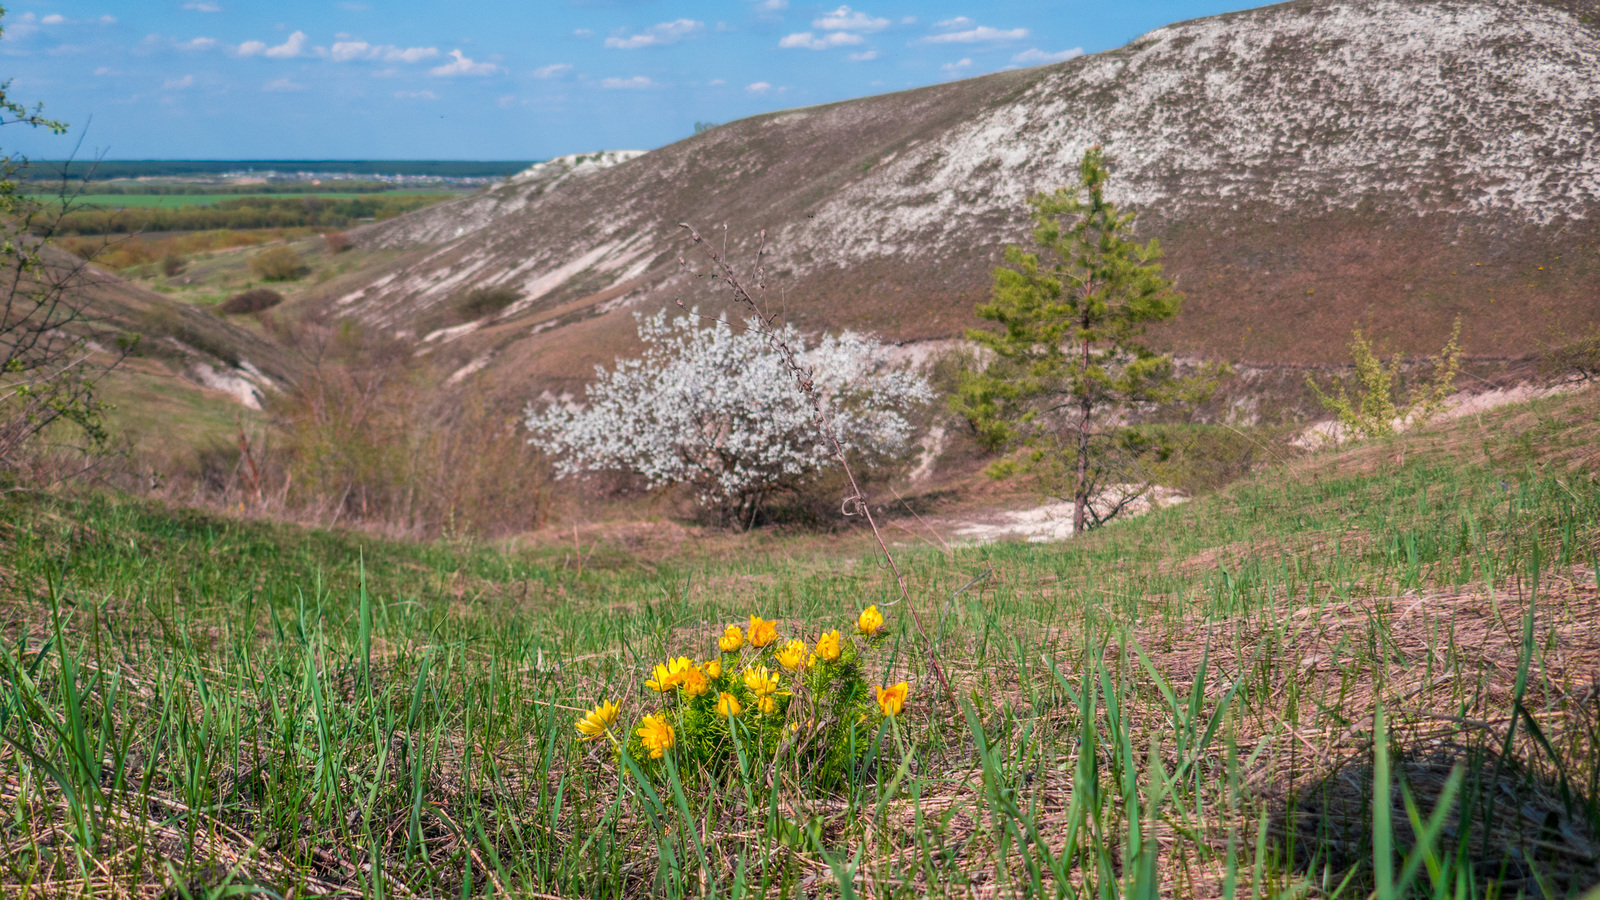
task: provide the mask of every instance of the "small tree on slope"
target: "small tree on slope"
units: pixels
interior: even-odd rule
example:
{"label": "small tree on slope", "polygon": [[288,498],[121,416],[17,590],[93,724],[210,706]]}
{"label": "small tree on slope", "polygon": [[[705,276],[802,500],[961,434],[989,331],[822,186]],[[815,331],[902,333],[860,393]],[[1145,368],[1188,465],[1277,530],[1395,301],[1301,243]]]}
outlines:
{"label": "small tree on slope", "polygon": [[[1141,341],[1148,323],[1172,320],[1179,312],[1182,297],[1161,274],[1159,245],[1154,239],[1142,245],[1131,238],[1134,213],[1121,211],[1103,197],[1108,175],[1099,148],[1092,148],[1081,159],[1079,185],[1031,197],[1035,253],[1008,246],[1005,267],[996,268],[992,301],[976,308],[979,316],[1002,325],[1001,331],[972,330],[968,336],[995,355],[984,371],[965,374],[950,404],[968,418],[984,441],[995,448],[1020,442],[1055,446],[1060,455],[1036,448],[1035,461],[1057,461],[1069,464],[1075,534],[1109,520],[1149,489],[1148,480],[1137,477],[1137,459],[1156,446],[1153,440],[1125,419],[1136,406],[1185,400],[1199,402],[1208,397],[1215,380],[1177,378],[1171,357],[1152,352]],[[1131,480],[1132,487],[1094,507],[1102,490]]]}
{"label": "small tree on slope", "polygon": [[[689,484],[704,507],[739,524],[751,523],[764,498],[792,489],[837,460],[815,423],[815,414],[794,387],[794,378],[772,341],[750,325],[738,332],[724,319],[700,328],[690,316],[667,320],[665,311],[639,320],[639,335],[647,347],[641,359],[620,360],[610,372],[597,366],[597,380],[586,389],[586,407],[554,404],[539,412],[529,406],[526,420],[536,446],[559,458],[557,474],[563,477],[586,471],[621,470],[640,475],[649,489]],[[787,325],[777,335],[798,350],[828,408],[827,413],[847,450],[873,456],[895,455],[905,448],[911,429],[904,412],[933,396],[925,378],[887,366],[882,344],[852,332],[823,337],[817,347],[806,349],[803,336]]]}

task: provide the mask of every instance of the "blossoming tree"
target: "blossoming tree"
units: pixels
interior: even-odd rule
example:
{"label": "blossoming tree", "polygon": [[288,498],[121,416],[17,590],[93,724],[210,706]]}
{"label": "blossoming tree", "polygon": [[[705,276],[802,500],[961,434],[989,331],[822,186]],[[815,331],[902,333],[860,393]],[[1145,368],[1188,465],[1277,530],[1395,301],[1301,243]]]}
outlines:
{"label": "blossoming tree", "polygon": [[[748,322],[738,330],[723,318],[701,326],[693,315],[667,319],[666,311],[639,318],[639,336],[646,346],[642,358],[619,361],[611,371],[597,366],[597,380],[586,389],[587,405],[553,404],[539,411],[529,406],[526,422],[535,445],[557,457],[560,478],[587,471],[620,470],[638,474],[649,489],[681,484],[689,485],[702,505],[723,520],[751,523],[765,498],[794,489],[837,459],[771,337]],[[880,458],[903,452],[912,432],[906,413],[933,396],[925,377],[890,365],[883,344],[853,332],[825,336],[812,348],[793,326],[785,326],[775,335],[794,349],[824,403],[824,411],[846,450]]]}

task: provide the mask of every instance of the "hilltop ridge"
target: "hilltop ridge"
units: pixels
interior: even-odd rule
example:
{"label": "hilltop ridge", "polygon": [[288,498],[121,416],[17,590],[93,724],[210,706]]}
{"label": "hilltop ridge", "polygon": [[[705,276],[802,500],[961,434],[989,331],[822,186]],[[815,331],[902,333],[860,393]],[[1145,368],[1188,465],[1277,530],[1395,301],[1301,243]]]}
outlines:
{"label": "hilltop ridge", "polygon": [[[395,261],[312,294],[310,301],[448,354],[516,390],[573,388],[632,342],[632,315],[675,300],[715,305],[711,285],[680,270],[681,221],[724,233],[738,262],[767,234],[769,278],[802,328],[864,328],[901,342],[954,337],[969,325],[1003,245],[1026,237],[1026,196],[1072,181],[1083,149],[1103,144],[1113,167],[1112,198],[1141,211],[1141,230],[1166,244],[1168,268],[1189,298],[1183,319],[1155,337],[1174,351],[1275,364],[1338,361],[1351,326],[1363,325],[1404,353],[1436,349],[1455,317],[1463,318],[1469,353],[1514,356],[1600,319],[1600,245],[1600,31],[1581,5],[1469,0],[1301,0],[1162,27],[1121,48],[1057,64],[740,120],[633,158],[520,180],[361,230],[363,245],[401,251]],[[445,329],[428,323],[467,289],[511,286],[522,298],[495,316]]]}

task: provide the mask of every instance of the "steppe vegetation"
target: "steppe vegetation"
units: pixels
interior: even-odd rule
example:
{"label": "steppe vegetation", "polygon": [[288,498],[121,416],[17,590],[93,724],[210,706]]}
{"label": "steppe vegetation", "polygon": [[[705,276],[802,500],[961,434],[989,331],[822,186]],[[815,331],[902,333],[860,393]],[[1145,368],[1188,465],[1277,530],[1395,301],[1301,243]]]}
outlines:
{"label": "steppe vegetation", "polygon": [[[691,228],[711,267],[678,269],[729,290],[744,322],[639,316],[644,356],[599,371],[580,409],[548,394],[517,419],[481,373],[491,356],[434,338],[506,328],[536,290],[457,282],[399,335],[327,310],[359,296],[335,282],[394,248],[333,230],[339,197],[227,202],[306,213],[293,229],[134,237],[72,246],[115,253],[147,291],[101,320],[81,266],[33,240],[77,219],[0,188],[12,298],[43,317],[0,320],[0,421],[0,502],[0,894],[21,897],[784,897],[1333,898],[1600,897],[1600,395],[1593,335],[1543,353],[1544,375],[1568,392],[1442,421],[1434,417],[1460,368],[1457,332],[1431,365],[1388,361],[1357,331],[1353,380],[1332,393],[1296,371],[1357,442],[1291,450],[1288,428],[1188,421],[1227,372],[1151,350],[1144,329],[1176,318],[1180,300],[1158,268],[1159,247],[1124,235],[1132,216],[1102,202],[1105,170],[1091,151],[1080,188],[1034,198],[1037,256],[1011,247],[982,315],[1005,330],[974,335],[987,354],[939,358],[926,379],[860,333],[823,333],[814,348],[765,301],[764,231],[751,283]],[[93,482],[40,477],[29,460],[112,459],[109,366],[150,378],[159,360],[261,409],[205,424],[188,481],[160,486],[170,467],[127,450]],[[1076,506],[1072,541],[965,546],[920,513],[987,482],[1018,471]],[[940,482],[904,480],[913,432],[939,427],[972,465]],[[1155,485],[1191,489],[1187,502],[1111,521]],[[579,308],[625,296],[576,276]],[[773,516],[773,499],[828,507],[810,518]],[[147,223],[170,201],[211,197],[177,190],[153,198]],[[190,425],[141,408],[165,438]],[[50,446],[72,428],[95,453]],[[241,347],[278,354],[269,377]],[[54,127],[3,96],[0,111]]]}
{"label": "steppe vegetation", "polygon": [[[1003,896],[1568,895],[1596,882],[1597,665],[1600,397],[1587,390],[1276,466],[1214,495],[1049,546],[1015,544],[901,551],[901,563],[929,629],[925,647],[888,574],[862,544],[756,544],[741,553],[632,552],[619,540],[568,551],[549,545],[393,544],[95,498],[8,497],[0,546],[6,630],[0,713],[7,722],[0,871],[10,896],[151,895],[179,883],[196,896],[262,890],[400,896],[999,895]],[[646,710],[652,667],[674,655],[715,658],[724,627],[756,613],[809,642],[874,603],[886,614],[886,644],[863,672],[871,683],[914,686],[896,727],[860,726],[860,760],[831,792],[790,759],[742,769],[736,756],[643,779],[574,727],[602,699],[620,700],[626,722]],[[954,704],[928,678],[929,652],[951,679]]]}

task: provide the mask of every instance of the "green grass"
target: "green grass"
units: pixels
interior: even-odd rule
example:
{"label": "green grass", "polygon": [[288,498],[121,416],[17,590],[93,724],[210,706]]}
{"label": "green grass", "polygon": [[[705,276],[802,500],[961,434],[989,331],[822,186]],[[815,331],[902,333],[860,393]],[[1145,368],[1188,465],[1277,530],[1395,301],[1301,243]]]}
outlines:
{"label": "green grass", "polygon": [[[233,200],[266,199],[277,200],[294,199],[295,195],[279,193],[230,193],[226,194],[105,194],[85,194],[74,198],[73,207],[79,209],[86,207],[109,209],[136,208],[171,208],[210,205]],[[460,194],[460,191],[440,190],[406,190],[377,194],[370,192],[323,192],[303,195],[315,199],[391,199],[404,197]],[[56,199],[51,195],[37,195],[34,199],[46,202]]]}
{"label": "green grass", "polygon": [[[734,556],[641,557],[625,547],[410,545],[176,511],[111,497],[9,496],[0,510],[0,881],[8,897],[157,892],[174,884],[197,896],[329,891],[367,896],[863,896],[1214,897],[1575,895],[1595,884],[1599,755],[1595,576],[1600,568],[1600,482],[1594,478],[1599,400],[1592,391],[1277,467],[1224,491],[1059,545],[1008,544],[903,554],[927,643],[874,557],[813,552],[817,541],[763,541]],[[863,761],[840,790],[821,793],[789,759],[751,757],[717,771],[674,767],[658,780],[573,737],[574,720],[602,698],[621,699],[627,724],[658,704],[641,682],[668,653],[706,658],[722,625],[756,613],[781,619],[785,635],[844,625],[868,602],[888,612],[890,640],[866,661],[869,682],[912,681],[912,704],[896,723],[862,722]],[[953,687],[946,697],[927,667],[930,645]]]}

